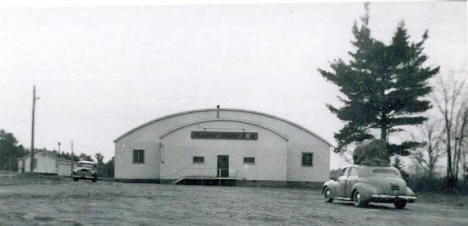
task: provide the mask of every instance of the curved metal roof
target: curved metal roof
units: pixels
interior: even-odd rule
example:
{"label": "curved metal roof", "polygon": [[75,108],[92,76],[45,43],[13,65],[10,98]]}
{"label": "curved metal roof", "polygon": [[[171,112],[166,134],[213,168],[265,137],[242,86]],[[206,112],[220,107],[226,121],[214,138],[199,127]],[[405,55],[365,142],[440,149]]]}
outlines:
{"label": "curved metal roof", "polygon": [[[260,115],[282,121],[294,126],[314,136],[321,140],[327,144],[331,147],[333,147],[333,145],[325,139],[313,132],[297,124],[285,119],[272,115],[266,113],[249,110],[229,108],[220,108],[219,110],[220,112],[225,111],[248,113]],[[168,115],[158,118],[155,119],[134,128],[125,133],[114,140],[114,142],[116,142],[126,136],[142,128],[157,122],[165,119],[182,115],[203,112],[207,112],[211,111],[215,112],[218,110],[215,108],[210,108],[206,109],[202,109],[186,111]]]}

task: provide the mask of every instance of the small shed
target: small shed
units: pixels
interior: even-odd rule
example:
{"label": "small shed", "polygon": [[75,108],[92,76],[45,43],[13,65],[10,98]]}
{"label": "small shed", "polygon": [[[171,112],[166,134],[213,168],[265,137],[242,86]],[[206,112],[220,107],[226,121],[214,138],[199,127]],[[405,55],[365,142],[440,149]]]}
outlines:
{"label": "small shed", "polygon": [[[72,161],[70,160],[58,157],[57,152],[45,151],[37,151],[35,153],[33,166],[34,168],[33,173],[48,174],[64,176],[71,176],[72,168]],[[22,173],[26,172],[30,172],[30,154],[23,157],[18,159],[18,172]]]}

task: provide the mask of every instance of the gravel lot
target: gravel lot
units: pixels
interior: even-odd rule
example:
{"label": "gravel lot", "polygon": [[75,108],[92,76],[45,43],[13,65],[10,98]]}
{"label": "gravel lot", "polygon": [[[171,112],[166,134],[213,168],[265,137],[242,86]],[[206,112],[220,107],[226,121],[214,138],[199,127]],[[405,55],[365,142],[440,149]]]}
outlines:
{"label": "gravel lot", "polygon": [[391,204],[372,205],[368,208],[357,208],[347,203],[325,203],[319,191],[300,189],[225,187],[117,183],[100,181],[94,183],[87,181],[73,182],[69,179],[16,179],[0,178],[0,225],[338,225],[468,225],[468,210],[466,206],[447,205],[422,202],[410,204],[403,210],[395,210]]}

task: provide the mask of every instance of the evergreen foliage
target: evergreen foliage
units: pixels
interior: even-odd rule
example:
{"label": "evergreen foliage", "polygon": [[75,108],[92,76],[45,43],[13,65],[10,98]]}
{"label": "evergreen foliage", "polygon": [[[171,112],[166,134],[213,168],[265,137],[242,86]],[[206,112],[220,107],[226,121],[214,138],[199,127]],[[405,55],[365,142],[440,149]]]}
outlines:
{"label": "evergreen foliage", "polygon": [[90,161],[94,161],[92,157],[92,156],[84,154],[86,153],[81,153],[79,156],[80,161],[81,160]]}
{"label": "evergreen foliage", "polygon": [[339,119],[345,122],[345,126],[334,136],[338,144],[336,151],[344,151],[349,144],[375,138],[370,130],[380,130],[380,139],[388,142],[386,148],[389,154],[409,155],[409,150],[419,145],[419,143],[407,140],[399,144],[388,143],[389,134],[402,131],[402,126],[415,125],[420,124],[427,119],[420,114],[431,108],[430,102],[421,98],[430,93],[432,89],[427,80],[439,72],[439,67],[424,67],[427,57],[423,52],[423,46],[428,37],[427,30],[423,35],[421,41],[414,43],[410,41],[404,23],[400,23],[397,27],[390,44],[372,38],[369,26],[369,13],[368,4],[366,4],[366,13],[361,19],[361,26],[355,23],[352,30],[355,39],[352,43],[356,50],[349,53],[351,59],[348,63],[341,59],[335,60],[331,65],[331,71],[318,69],[322,76],[337,85],[343,95],[338,98],[343,103],[342,107],[326,105],[332,113],[336,114]]}
{"label": "evergreen foliage", "polygon": [[62,152],[60,153],[58,153],[58,157],[63,159],[72,160],[76,162],[80,160],[79,159],[78,156],[74,155],[73,154],[73,158],[71,154],[72,153],[68,153]]}
{"label": "evergreen foliage", "polygon": [[18,163],[17,158],[24,156],[27,152],[22,145],[18,145],[17,139],[15,137],[12,133],[9,133],[2,129],[0,131],[0,170],[13,171],[18,171]]}
{"label": "evergreen foliage", "polygon": [[113,179],[114,175],[114,157],[113,157],[106,163],[104,163],[104,165],[102,175],[106,177],[112,177]]}

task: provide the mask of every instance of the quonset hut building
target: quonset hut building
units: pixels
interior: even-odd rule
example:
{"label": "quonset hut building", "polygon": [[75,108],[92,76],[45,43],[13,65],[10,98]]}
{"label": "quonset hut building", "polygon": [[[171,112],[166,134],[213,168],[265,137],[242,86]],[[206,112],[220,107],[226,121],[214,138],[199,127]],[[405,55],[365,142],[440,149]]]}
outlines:
{"label": "quonset hut building", "polygon": [[229,181],[238,185],[256,185],[279,186],[290,184],[314,184],[328,180],[329,174],[331,144],[324,139],[307,129],[282,118],[259,112],[237,109],[222,109],[218,108],[197,110],[178,113],[159,118],[132,129],[115,140],[115,179],[122,181],[151,181],[164,183],[209,182]]}

